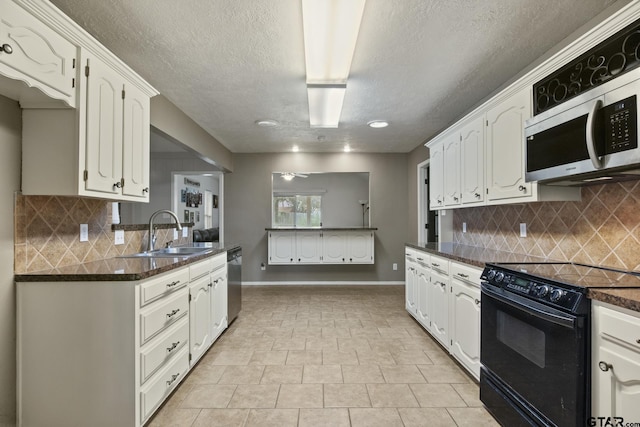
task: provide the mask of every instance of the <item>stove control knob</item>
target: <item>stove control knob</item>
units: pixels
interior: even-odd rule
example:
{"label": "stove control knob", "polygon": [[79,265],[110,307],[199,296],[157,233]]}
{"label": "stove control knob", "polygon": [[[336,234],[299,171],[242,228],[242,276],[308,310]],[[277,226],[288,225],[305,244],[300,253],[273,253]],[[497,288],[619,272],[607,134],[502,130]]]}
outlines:
{"label": "stove control knob", "polygon": [[496,271],[494,270],[490,270],[488,274],[488,276],[489,280],[495,279],[494,278],[496,275]]}
{"label": "stove control knob", "polygon": [[549,286],[545,285],[541,285],[541,286],[536,287],[535,291],[535,295],[540,298],[545,297],[549,292]]}
{"label": "stove control knob", "polygon": [[566,291],[559,289],[555,289],[551,292],[550,299],[551,301],[555,303],[561,301],[566,294]]}
{"label": "stove control knob", "polygon": [[498,272],[496,276],[496,280],[497,282],[501,282],[504,278],[504,273],[500,272]]}

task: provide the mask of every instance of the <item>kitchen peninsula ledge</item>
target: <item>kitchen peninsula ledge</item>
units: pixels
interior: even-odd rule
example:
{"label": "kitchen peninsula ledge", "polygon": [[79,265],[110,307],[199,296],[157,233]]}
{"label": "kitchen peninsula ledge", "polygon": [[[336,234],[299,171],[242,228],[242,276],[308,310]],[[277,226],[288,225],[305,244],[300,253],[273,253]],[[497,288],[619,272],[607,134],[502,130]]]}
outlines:
{"label": "kitchen peninsula ledge", "polygon": [[376,231],[379,229],[376,227],[370,227],[352,226],[347,227],[275,227],[265,228],[266,231]]}
{"label": "kitchen peninsula ledge", "polygon": [[171,257],[137,258],[122,258],[118,257],[72,265],[46,270],[14,275],[14,282],[38,282],[113,281],[132,281],[141,280],[185,266],[236,248],[241,245],[229,243],[221,245],[203,254],[186,257],[182,256]]}
{"label": "kitchen peninsula ledge", "polygon": [[[504,251],[496,250],[480,247],[469,246],[452,243],[432,243],[408,242],[405,246],[421,251],[477,267],[484,268],[485,263],[516,262],[514,263],[541,262],[567,262],[547,258],[531,256]],[[601,288],[589,288],[587,294],[588,298],[608,303],[617,306],[640,312],[640,288],[607,289]]]}

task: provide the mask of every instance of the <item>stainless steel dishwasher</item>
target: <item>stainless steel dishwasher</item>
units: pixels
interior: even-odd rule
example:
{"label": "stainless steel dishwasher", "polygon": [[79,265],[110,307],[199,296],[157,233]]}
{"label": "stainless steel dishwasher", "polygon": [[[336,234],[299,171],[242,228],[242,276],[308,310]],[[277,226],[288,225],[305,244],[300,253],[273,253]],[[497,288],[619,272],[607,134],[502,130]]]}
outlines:
{"label": "stainless steel dishwasher", "polygon": [[242,249],[239,247],[227,251],[228,284],[228,323],[230,324],[238,315],[241,310],[241,304],[242,266]]}

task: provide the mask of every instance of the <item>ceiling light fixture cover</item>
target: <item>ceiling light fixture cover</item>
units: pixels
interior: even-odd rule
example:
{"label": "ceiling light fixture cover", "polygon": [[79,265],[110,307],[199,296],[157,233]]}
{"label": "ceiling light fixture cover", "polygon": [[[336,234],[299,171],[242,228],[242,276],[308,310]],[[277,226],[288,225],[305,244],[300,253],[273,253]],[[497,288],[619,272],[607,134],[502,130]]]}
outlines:
{"label": "ceiling light fixture cover", "polygon": [[372,128],[384,128],[388,126],[390,124],[386,121],[380,120],[376,120],[368,122],[368,126],[369,126]]}
{"label": "ceiling light fixture cover", "polygon": [[269,119],[266,119],[262,120],[258,120],[254,123],[257,125],[263,127],[274,127],[279,125],[279,123],[275,120]]}
{"label": "ceiling light fixture cover", "polygon": [[311,127],[318,127],[337,128],[339,121],[347,82],[366,0],[302,0],[305,52],[306,76],[309,103],[310,123]]}
{"label": "ceiling light fixture cover", "polygon": [[293,153],[294,152],[298,152],[299,151],[299,147],[296,145],[295,144],[292,148]]}
{"label": "ceiling light fixture cover", "polygon": [[290,181],[296,176],[292,173],[282,173],[281,176],[284,180],[289,181]]}
{"label": "ceiling light fixture cover", "polygon": [[344,148],[344,152],[348,153],[349,151],[350,153],[351,149],[349,145],[345,145]]}

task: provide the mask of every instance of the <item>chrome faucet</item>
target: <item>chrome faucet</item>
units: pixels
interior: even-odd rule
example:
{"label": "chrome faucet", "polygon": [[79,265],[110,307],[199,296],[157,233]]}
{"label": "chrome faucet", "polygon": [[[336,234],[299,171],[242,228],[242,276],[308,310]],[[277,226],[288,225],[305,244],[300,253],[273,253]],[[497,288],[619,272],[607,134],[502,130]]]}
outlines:
{"label": "chrome faucet", "polygon": [[178,230],[182,230],[182,225],[181,227],[180,221],[176,214],[170,210],[162,209],[164,210],[159,210],[153,213],[150,218],[149,223],[149,230],[147,251],[153,251],[156,239],[155,231],[153,226],[153,222],[156,216],[163,213],[169,214],[171,216],[175,219]]}

